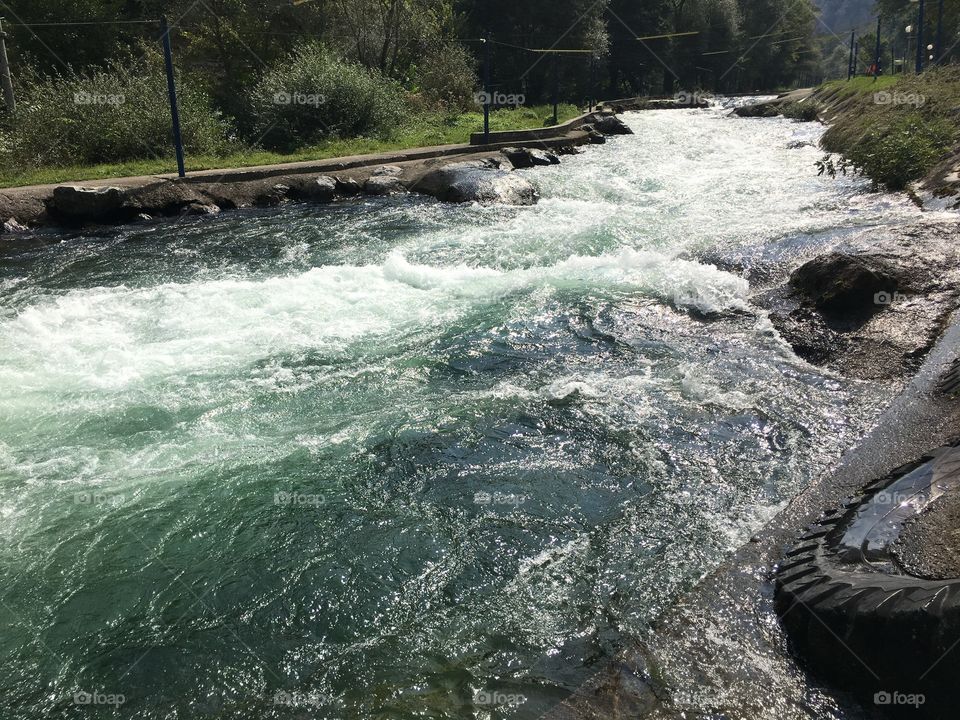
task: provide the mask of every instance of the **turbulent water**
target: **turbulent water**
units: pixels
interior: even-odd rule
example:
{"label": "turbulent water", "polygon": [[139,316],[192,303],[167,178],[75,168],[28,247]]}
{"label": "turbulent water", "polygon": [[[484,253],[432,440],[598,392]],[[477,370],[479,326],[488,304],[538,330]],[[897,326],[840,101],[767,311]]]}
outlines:
{"label": "turbulent water", "polygon": [[544,196],[535,208],[452,206],[417,197],[235,212],[218,218],[136,226],[5,248],[0,276],[0,617],[0,716],[13,719],[51,717],[210,718],[532,718],[552,708],[776,511],[864,431],[879,407],[876,389],[830,376],[798,360],[749,300],[747,281],[696,258],[818,242],[846,229],[893,222],[915,213],[908,202],[869,194],[861,181],[816,177],[818,126],[781,120],[739,120],[715,109],[627,115],[637,135],[613,139],[555,167],[526,171]]}

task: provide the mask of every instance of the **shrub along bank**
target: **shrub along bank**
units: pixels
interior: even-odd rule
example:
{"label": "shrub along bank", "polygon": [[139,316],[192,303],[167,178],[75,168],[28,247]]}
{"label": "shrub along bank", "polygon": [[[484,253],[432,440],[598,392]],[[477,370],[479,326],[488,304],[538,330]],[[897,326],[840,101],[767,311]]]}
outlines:
{"label": "shrub along bank", "polygon": [[904,75],[875,82],[869,78],[858,78],[852,81],[838,81],[824,85],[810,99],[821,107],[821,116],[829,126],[822,139],[822,147],[829,152],[842,154],[859,172],[892,190],[900,190],[928,175],[939,163],[954,152],[960,140],[960,67],[931,68],[920,75]]}

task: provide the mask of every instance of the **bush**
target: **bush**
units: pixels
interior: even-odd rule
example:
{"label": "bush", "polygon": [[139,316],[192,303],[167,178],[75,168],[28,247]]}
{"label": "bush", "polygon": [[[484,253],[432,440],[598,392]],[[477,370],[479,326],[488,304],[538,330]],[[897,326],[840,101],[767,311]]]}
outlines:
{"label": "bush", "polygon": [[434,110],[464,111],[477,109],[476,92],[479,82],[474,67],[474,60],[468,51],[458,45],[447,45],[438,48],[424,57],[415,73],[417,88],[427,107]]}
{"label": "bush", "polygon": [[[18,77],[18,103],[15,112],[4,117],[5,132],[0,138],[0,159],[9,167],[21,169],[116,162],[173,155],[171,118],[163,62],[159,52],[149,50],[138,60],[110,63],[104,68],[49,77],[26,73]],[[220,114],[211,109],[209,98],[184,76],[178,79],[178,96],[184,145],[188,153],[211,154],[223,152],[227,144],[229,125]]]}
{"label": "bush", "polygon": [[925,121],[917,114],[898,119],[890,126],[872,128],[854,145],[846,150],[845,155],[858,169],[874,180],[893,190],[902,190],[912,181],[921,177],[951,148],[954,131],[946,121]]}
{"label": "bush", "polygon": [[960,138],[957,110],[960,105],[960,67],[930,68],[921,75],[901,75],[894,81],[879,85],[865,81],[844,94],[844,98],[835,106],[834,116],[820,143],[826,151],[843,154],[860,171],[875,181],[895,190],[903,189],[911,182],[921,178],[949,153]]}
{"label": "bush", "polygon": [[385,135],[397,127],[403,116],[404,94],[400,85],[376,71],[336,58],[321,44],[312,43],[303,46],[268,70],[251,92],[249,98],[256,141],[269,149],[287,151],[325,139],[363,135]]}

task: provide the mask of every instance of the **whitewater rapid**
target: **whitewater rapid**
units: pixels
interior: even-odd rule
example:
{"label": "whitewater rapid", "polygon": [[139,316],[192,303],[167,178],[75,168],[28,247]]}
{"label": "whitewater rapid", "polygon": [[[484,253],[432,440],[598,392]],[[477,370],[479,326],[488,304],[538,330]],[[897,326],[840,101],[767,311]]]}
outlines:
{"label": "whitewater rapid", "polygon": [[7,677],[0,681],[0,714],[20,719],[77,713],[76,692],[123,693],[125,716],[144,718],[342,716],[473,717],[492,713],[533,718],[555,705],[805,486],[869,425],[885,398],[800,361],[749,301],[751,288],[734,266],[707,259],[820,248],[853,230],[912,219],[920,212],[903,196],[872,194],[860,179],[817,177],[819,126],[778,119],[740,120],[717,109],[628,114],[634,132],[548,167],[525,171],[543,195],[537,207],[449,206],[423,198],[361,199],[324,206],[299,205],[82,233],[2,249],[0,303],[0,598],[11,629],[0,641]]}

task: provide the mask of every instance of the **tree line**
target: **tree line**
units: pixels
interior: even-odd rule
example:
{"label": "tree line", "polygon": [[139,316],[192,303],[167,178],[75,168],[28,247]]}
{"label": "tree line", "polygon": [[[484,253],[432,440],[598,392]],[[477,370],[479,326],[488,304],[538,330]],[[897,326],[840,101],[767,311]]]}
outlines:
{"label": "tree line", "polygon": [[[39,25],[102,20],[135,21],[167,16],[176,29],[177,63],[207,72],[210,92],[224,112],[239,113],[238,90],[253,83],[262,71],[307,41],[320,41],[338,56],[373,69],[415,91],[422,76],[455,62],[468,66],[475,75],[480,75],[487,50],[479,40],[491,38],[490,59],[493,85],[538,100],[549,100],[559,84],[564,100],[584,99],[594,89],[599,96],[626,96],[644,92],[656,94],[701,88],[723,92],[777,89],[817,75],[816,8],[811,0],[531,0],[207,0],[47,0],[7,0],[7,22],[34,23],[36,27],[10,25],[13,72],[24,65],[45,73],[104,65],[138,43],[154,41],[159,28],[148,24]],[[586,50],[590,53],[550,55],[531,51],[549,49]],[[683,35],[641,40],[636,39],[678,33]]]}
{"label": "tree line", "polygon": [[[5,0],[0,4],[14,82],[22,102],[13,114],[0,111],[0,164],[23,168],[129,161],[169,153],[169,118],[160,45],[160,17],[167,17],[172,32],[187,151],[219,157],[228,152],[263,149],[285,153],[337,138],[384,138],[411,126],[454,124],[479,109],[478,92],[487,84],[496,97],[521,98],[530,106],[559,101],[583,106],[587,100],[706,91],[719,93],[768,92],[845,76],[849,58],[849,28],[828,28],[813,0],[393,0],[43,0]],[[909,0],[879,0],[875,9],[884,17],[881,47],[887,72],[911,40],[903,29],[917,9]],[[947,0],[943,26],[944,48],[952,58],[960,14],[960,0]],[[876,49],[873,21],[855,30],[859,40],[858,69],[866,70]],[[934,38],[935,0],[927,0],[926,39]]]}

